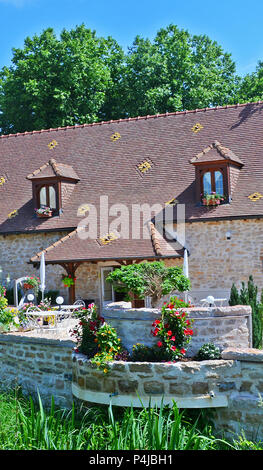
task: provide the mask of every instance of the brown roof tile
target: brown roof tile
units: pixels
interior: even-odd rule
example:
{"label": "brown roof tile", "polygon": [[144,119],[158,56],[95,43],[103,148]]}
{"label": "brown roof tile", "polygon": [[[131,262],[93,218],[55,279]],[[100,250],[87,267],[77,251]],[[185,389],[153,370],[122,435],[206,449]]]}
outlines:
{"label": "brown roof tile", "polygon": [[[175,198],[180,204],[185,204],[186,221],[199,221],[263,216],[263,198],[249,200],[248,196],[256,192],[263,194],[263,148],[262,144],[263,102],[245,104],[140,117],[100,123],[89,124],[0,136],[0,177],[5,177],[5,183],[0,185],[0,233],[47,231],[74,231],[81,219],[78,215],[78,207],[85,205],[97,207],[99,213],[101,197],[107,195],[109,207],[119,203],[124,204],[131,214],[132,207],[137,204],[160,204],[163,208],[167,202]],[[214,159],[218,151],[223,158],[231,159],[239,164],[243,163],[232,197],[232,204],[225,204],[209,209],[196,204],[195,169],[189,161],[209,147],[212,142],[214,146],[206,153]],[[36,167],[43,172],[54,167],[50,162],[53,158],[57,163],[57,171],[61,171],[68,175],[71,167],[77,174],[79,181],[68,199],[62,215],[43,220],[36,218],[32,198],[32,188],[31,181],[27,179],[27,175],[36,175]],[[139,242],[119,240],[102,247],[97,242],[91,245],[98,250],[107,250],[116,256],[123,253],[144,256],[144,250],[149,253],[146,241]],[[142,174],[137,168],[146,160],[151,166]],[[152,249],[156,255],[159,249],[158,243],[154,246],[151,242]],[[193,131],[197,123],[200,123],[199,131]],[[119,135],[118,139],[110,139],[115,133]],[[161,238],[159,242],[161,251],[164,242]],[[49,145],[53,140],[57,144]],[[9,219],[8,214],[14,214]],[[130,217],[130,232],[132,222]]]}

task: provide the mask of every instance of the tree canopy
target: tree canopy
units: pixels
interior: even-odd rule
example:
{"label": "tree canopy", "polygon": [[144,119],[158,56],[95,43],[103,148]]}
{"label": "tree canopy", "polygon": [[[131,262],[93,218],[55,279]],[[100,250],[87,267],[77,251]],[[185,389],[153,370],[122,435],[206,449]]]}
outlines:
{"label": "tree canopy", "polygon": [[152,302],[152,307],[156,306],[162,297],[169,294],[173,291],[177,290],[181,292],[188,291],[190,288],[190,281],[183,273],[182,268],[178,266],[170,267],[166,267],[163,262],[155,261],[157,262],[143,262],[139,264],[133,264],[122,267],[111,272],[107,277],[107,281],[111,283],[117,292],[132,293],[137,295],[140,299],[150,295]]}
{"label": "tree canopy", "polygon": [[39,34],[25,39],[23,48],[14,48],[11,66],[3,68],[0,72],[0,128],[2,134],[27,131],[143,115],[194,109],[260,99],[263,95],[263,62],[259,62],[256,72],[241,78],[236,75],[236,66],[229,53],[225,52],[220,45],[205,35],[192,35],[187,31],[173,25],[160,29],[153,40],[137,36],[126,53],[113,37],[101,38],[83,24],[69,31],[64,29],[58,38],[51,27]]}

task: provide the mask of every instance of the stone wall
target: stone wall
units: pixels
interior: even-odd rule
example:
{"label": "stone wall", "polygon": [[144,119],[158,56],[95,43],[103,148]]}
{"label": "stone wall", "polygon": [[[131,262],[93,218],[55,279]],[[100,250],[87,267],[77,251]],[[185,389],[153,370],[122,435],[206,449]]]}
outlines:
{"label": "stone wall", "polygon": [[[189,261],[189,276],[191,281],[194,300],[199,300],[209,294],[215,297],[224,297],[229,295],[232,283],[236,284],[239,289],[243,280],[246,283],[250,274],[253,275],[254,280],[260,291],[263,289],[263,267],[262,263],[263,255],[263,219],[243,219],[241,220],[213,221],[207,222],[195,222],[186,224],[186,244],[190,252]],[[227,240],[226,233],[231,231],[231,239]],[[213,209],[207,209],[208,215],[213,213]]]}
{"label": "stone wall", "polygon": [[72,390],[75,397],[82,402],[87,403],[111,404],[118,406],[128,406],[132,403],[134,407],[148,406],[150,400],[152,405],[160,406],[161,402],[170,406],[174,400],[179,408],[211,408],[216,434],[220,436],[224,433],[225,437],[232,439],[238,437],[244,431],[248,439],[263,440],[263,407],[261,403],[261,395],[263,391],[263,351],[252,349],[238,349],[228,348],[221,353],[223,359],[199,362],[195,361],[171,363],[150,363],[114,362],[109,364],[110,372],[106,374],[102,371],[96,369],[85,356],[78,354],[73,355],[73,381]]}
{"label": "stone wall", "polygon": [[[2,270],[2,278],[0,281],[5,280],[8,275],[10,276],[11,280],[17,279],[23,276],[39,276],[39,269],[33,267],[33,265],[29,263],[30,258],[56,241],[65,235],[65,232],[52,232],[48,233],[26,234],[14,234],[6,236],[0,235],[0,263]],[[68,292],[61,282],[61,276],[66,273],[61,266],[55,265],[47,265],[46,270],[46,290],[59,290],[66,300],[68,297]]]}
{"label": "stone wall", "polygon": [[[193,334],[192,339],[186,355],[191,356],[195,355],[204,343],[212,342],[222,350],[230,346],[251,347],[252,343],[251,306],[234,306],[232,307],[220,307],[194,308],[184,309],[188,314],[189,318],[195,320],[192,326]],[[138,309],[126,308],[126,303],[113,303],[103,308],[102,316],[115,328],[123,343],[126,348],[131,352],[133,344],[140,343],[151,346],[158,340],[151,335],[152,325],[153,321],[161,315],[159,309]]]}
{"label": "stone wall", "polygon": [[31,337],[13,334],[0,334],[0,388],[3,390],[11,389],[20,386],[25,395],[29,394],[37,398],[37,390],[41,394],[41,398],[45,404],[50,404],[51,395],[53,395],[57,405],[67,408],[71,407],[72,403],[72,394],[71,390],[72,374],[72,348],[76,344],[69,340],[52,339]]}

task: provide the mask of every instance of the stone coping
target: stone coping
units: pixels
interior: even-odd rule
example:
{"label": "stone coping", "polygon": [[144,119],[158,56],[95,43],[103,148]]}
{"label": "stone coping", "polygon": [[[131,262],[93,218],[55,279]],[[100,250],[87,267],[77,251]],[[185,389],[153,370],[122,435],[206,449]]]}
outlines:
{"label": "stone coping", "polygon": [[[154,316],[159,316],[161,309],[157,308],[128,308],[121,302],[119,303],[113,303],[103,307],[103,314],[105,318],[118,318],[118,320],[132,320],[139,319],[143,321],[151,320]],[[182,308],[183,311],[187,312],[190,318],[218,317],[237,316],[250,316],[252,312],[251,306],[245,305],[234,305],[236,306],[212,307],[200,307]],[[179,308],[176,310],[180,310]]]}
{"label": "stone coping", "polygon": [[55,347],[67,347],[73,349],[77,344],[71,340],[64,339],[58,338],[49,338],[41,336],[29,336],[24,333],[13,332],[11,333],[6,333],[0,334],[0,343],[19,343],[36,344],[51,345]]}
{"label": "stone coping", "polygon": [[259,350],[254,348],[233,348],[229,347],[222,351],[221,355],[223,359],[230,360],[236,360],[250,362],[263,362],[263,350]]}

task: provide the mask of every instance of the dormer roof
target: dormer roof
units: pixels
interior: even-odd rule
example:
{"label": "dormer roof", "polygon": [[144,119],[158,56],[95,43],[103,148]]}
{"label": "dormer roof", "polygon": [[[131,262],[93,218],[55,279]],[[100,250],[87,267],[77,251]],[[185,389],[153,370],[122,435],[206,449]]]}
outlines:
{"label": "dormer roof", "polygon": [[210,145],[203,150],[190,160],[190,163],[195,164],[199,164],[209,162],[215,162],[224,160],[228,162],[231,162],[238,165],[243,166],[244,164],[240,158],[232,151],[228,148],[224,146],[216,140]]}
{"label": "dormer roof", "polygon": [[79,180],[80,179],[75,171],[71,165],[55,162],[57,161],[53,158],[46,163],[31,173],[31,174],[27,175],[27,179],[35,179],[44,178],[57,177],[75,180]]}

